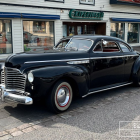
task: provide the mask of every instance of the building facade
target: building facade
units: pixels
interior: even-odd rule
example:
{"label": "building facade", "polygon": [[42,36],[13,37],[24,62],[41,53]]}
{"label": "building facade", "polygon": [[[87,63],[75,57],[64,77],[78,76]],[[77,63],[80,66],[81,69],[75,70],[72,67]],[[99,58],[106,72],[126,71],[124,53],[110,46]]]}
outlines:
{"label": "building facade", "polygon": [[132,46],[140,46],[140,30],[139,32],[140,24],[140,0],[78,0],[24,0],[25,1],[17,0],[5,0],[4,2],[0,0],[0,59],[3,59],[14,53],[33,51],[47,50],[55,45],[62,37],[75,35],[86,34],[92,34],[107,35],[117,37],[122,39],[129,43]]}

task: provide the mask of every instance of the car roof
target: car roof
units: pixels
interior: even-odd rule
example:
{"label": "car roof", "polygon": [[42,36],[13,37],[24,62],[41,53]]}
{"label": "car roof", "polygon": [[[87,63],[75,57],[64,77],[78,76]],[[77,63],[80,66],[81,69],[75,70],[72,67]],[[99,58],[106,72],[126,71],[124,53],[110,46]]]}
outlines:
{"label": "car roof", "polygon": [[85,35],[78,35],[70,36],[60,39],[62,40],[60,41],[65,40],[73,38],[77,38],[88,39],[94,40],[94,41],[103,39],[106,40],[113,41],[117,41],[122,42],[126,44],[130,47],[131,47],[132,50],[132,46],[131,46],[126,42],[123,40],[119,38],[110,36],[102,35],[95,35],[87,34]]}
{"label": "car roof", "polygon": [[102,35],[76,35],[72,37],[75,38],[82,38],[94,40],[99,39],[97,40],[102,39],[106,39],[109,40],[107,39],[112,40],[116,40],[124,42],[122,39],[110,36]]}
{"label": "car roof", "polygon": [[89,34],[91,35],[85,34],[87,35],[77,35],[65,37],[60,40],[65,40],[73,38],[81,38],[85,39],[83,38],[88,39],[94,40],[99,39],[105,39],[109,40],[107,39],[113,40],[117,40],[123,42],[125,42],[123,40],[118,38],[104,35],[93,35]]}

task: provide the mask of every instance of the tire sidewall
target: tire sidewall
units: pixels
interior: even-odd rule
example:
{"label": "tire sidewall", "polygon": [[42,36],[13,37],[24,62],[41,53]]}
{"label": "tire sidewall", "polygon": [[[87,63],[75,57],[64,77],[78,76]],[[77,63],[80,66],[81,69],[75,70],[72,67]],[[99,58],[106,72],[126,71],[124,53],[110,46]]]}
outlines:
{"label": "tire sidewall", "polygon": [[[52,100],[54,108],[56,112],[63,112],[67,110],[71,104],[73,96],[73,92],[71,87],[69,83],[65,81],[59,81],[54,87],[52,91]],[[69,88],[70,93],[70,97],[69,101],[66,106],[62,107],[58,104],[57,99],[57,95],[58,91],[60,88],[60,87],[64,86],[65,86]]]}

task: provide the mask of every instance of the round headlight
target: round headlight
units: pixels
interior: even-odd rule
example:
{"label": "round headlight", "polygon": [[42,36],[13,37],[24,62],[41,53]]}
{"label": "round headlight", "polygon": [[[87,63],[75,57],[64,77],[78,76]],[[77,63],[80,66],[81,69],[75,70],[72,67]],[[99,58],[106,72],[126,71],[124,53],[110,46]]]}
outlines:
{"label": "round headlight", "polygon": [[32,82],[34,81],[34,77],[32,73],[31,72],[28,74],[28,78],[29,82],[33,83]]}

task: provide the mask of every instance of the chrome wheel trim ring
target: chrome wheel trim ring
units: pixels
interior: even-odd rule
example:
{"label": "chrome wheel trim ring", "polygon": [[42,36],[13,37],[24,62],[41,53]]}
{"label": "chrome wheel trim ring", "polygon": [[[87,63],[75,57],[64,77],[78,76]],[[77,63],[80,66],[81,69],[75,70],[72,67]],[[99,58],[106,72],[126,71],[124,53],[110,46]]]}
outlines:
{"label": "chrome wheel trim ring", "polygon": [[70,99],[70,92],[69,88],[65,85],[63,86],[61,86],[57,92],[57,96],[55,97],[58,99],[56,99],[59,106],[61,107],[65,107],[68,103]]}
{"label": "chrome wheel trim ring", "polygon": [[55,104],[58,110],[59,109],[61,111],[63,111],[67,109],[70,105],[72,100],[72,89],[70,85],[66,82],[61,83],[58,87],[57,87],[55,95]]}

